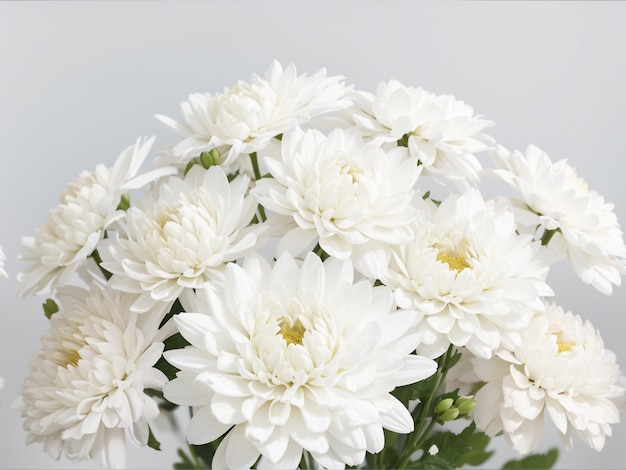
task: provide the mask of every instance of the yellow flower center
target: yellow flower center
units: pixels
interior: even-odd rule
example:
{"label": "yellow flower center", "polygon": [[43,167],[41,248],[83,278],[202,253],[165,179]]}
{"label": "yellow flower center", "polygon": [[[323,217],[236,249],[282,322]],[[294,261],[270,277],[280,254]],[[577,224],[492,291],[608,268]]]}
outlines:
{"label": "yellow flower center", "polygon": [[560,332],[556,334],[557,342],[557,346],[558,348],[557,353],[567,352],[571,351],[573,347],[577,343],[573,342],[563,341],[563,334],[564,333]]}
{"label": "yellow flower center", "polygon": [[65,368],[69,367],[70,365],[76,367],[81,357],[77,350],[65,350],[62,355],[62,359],[59,364],[61,366]]}
{"label": "yellow flower center", "polygon": [[437,256],[437,260],[444,263],[448,264],[449,269],[456,271],[458,273],[465,269],[470,267],[465,255],[460,255],[452,254],[444,252],[439,252]]}
{"label": "yellow flower center", "polygon": [[289,318],[284,318],[280,323],[280,328],[279,332],[288,345],[291,344],[302,344],[303,337],[306,330],[299,319],[294,322]]}

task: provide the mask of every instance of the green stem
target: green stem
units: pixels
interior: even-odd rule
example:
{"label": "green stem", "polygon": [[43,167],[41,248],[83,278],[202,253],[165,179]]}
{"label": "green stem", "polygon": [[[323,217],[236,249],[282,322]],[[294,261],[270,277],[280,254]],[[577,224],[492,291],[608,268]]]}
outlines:
{"label": "green stem", "polygon": [[322,259],[322,261],[326,260],[329,256],[318,243],[314,249],[313,251]]}
{"label": "green stem", "polygon": [[[252,152],[250,155],[255,181],[257,181],[262,178],[260,171],[258,162],[258,158],[256,152]],[[258,207],[260,217],[262,222],[266,221],[267,217],[263,206],[259,204]]]}
{"label": "green stem", "polygon": [[419,447],[423,443],[435,424],[435,420],[431,418],[428,427],[424,430],[428,417],[431,412],[432,403],[438,389],[447,374],[449,361],[453,354],[454,350],[454,346],[450,345],[447,351],[440,359],[439,366],[435,376],[435,380],[434,385],[420,411],[419,417],[416,423],[417,427],[410,436],[408,441],[405,446],[403,453],[399,462],[397,468],[404,468],[409,461],[411,456]]}
{"label": "green stem", "polygon": [[383,447],[383,448],[376,456],[375,464],[375,468],[380,470],[385,469],[384,461],[385,447]]}
{"label": "green stem", "polygon": [[541,238],[541,242],[542,246],[546,246],[554,235],[556,233],[560,230],[559,229],[556,229],[552,230],[545,230]]}
{"label": "green stem", "polygon": [[431,418],[431,420],[428,426],[424,431],[417,441],[415,443],[415,447],[414,445],[415,450],[419,449],[427,438],[434,427],[437,423],[437,421],[433,418]]}
{"label": "green stem", "polygon": [[250,155],[252,167],[253,169],[255,180],[257,180],[261,179],[261,176],[259,167],[258,162],[258,158],[256,152],[252,152]]}
{"label": "green stem", "polygon": [[190,453],[194,461],[194,468],[200,470],[204,469],[204,467],[197,454],[195,450],[194,445],[190,444],[188,446],[190,450]]}

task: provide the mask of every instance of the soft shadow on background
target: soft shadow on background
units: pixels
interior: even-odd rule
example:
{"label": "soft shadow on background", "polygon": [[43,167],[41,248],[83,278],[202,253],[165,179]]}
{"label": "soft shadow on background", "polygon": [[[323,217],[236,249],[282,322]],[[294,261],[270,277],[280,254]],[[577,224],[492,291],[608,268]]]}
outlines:
{"label": "soft shadow on background", "polygon": [[[71,178],[102,163],[112,165],[119,152],[141,135],[156,134],[160,145],[174,141],[151,118],[156,112],[180,119],[179,102],[193,92],[217,92],[254,72],[262,74],[273,59],[296,63],[299,71],[312,73],[325,66],[330,74],[344,75],[355,87],[373,92],[378,82],[391,78],[438,93],[451,93],[497,124],[487,131],[506,147],[523,150],[530,142],[542,147],[555,161],[566,157],[588,183],[615,204],[619,220],[626,225],[626,133],[623,126],[626,121],[626,2],[534,2],[292,1],[235,1],[195,2],[0,2],[0,209],[3,216],[0,236],[11,280],[0,280],[2,326],[0,330],[0,374],[6,382],[0,407],[0,468],[92,468],[93,464],[50,461],[38,444],[26,447],[19,417],[11,408],[46,325],[39,298],[18,299],[15,275],[23,268],[16,258],[21,235],[32,235]],[[616,353],[623,370],[626,365],[626,285],[608,297],[581,283],[564,264],[555,266],[549,279],[562,306],[591,320],[603,335],[607,347]],[[620,423],[599,455],[575,439],[573,452],[562,451],[557,468],[623,468],[626,457],[626,424]],[[179,440],[162,434],[163,452],[129,447],[128,468],[171,468]],[[513,454],[502,451],[485,466],[494,469]],[[557,438],[548,426],[541,451],[557,444]],[[497,438],[493,446],[507,449]]]}

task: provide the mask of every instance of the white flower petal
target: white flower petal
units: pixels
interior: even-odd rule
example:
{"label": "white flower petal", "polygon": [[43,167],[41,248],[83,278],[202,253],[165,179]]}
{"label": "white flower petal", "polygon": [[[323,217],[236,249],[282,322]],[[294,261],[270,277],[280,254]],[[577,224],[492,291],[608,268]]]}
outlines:
{"label": "white flower petal", "polygon": [[260,454],[256,447],[247,440],[245,434],[245,425],[238,425],[229,433],[230,437],[226,451],[226,460],[229,468],[235,469],[240,468],[250,468],[257,460]]}
{"label": "white flower petal", "polygon": [[57,289],[60,310],[50,318],[50,329],[42,339],[42,346],[31,365],[31,373],[25,378],[19,406],[29,440],[43,442],[44,448],[52,457],[58,458],[63,454],[74,460],[98,459],[102,465],[120,467],[125,464],[125,446],[127,435],[138,445],[146,446],[148,421],[154,419],[159,413],[158,406],[144,390],[150,387],[161,387],[167,379],[162,372],[153,367],[165,345],[155,340],[158,335],[158,326],[166,312],[158,309],[145,313],[141,322],[131,310],[134,296],[117,292],[92,281],[86,289],[68,286]]}
{"label": "white flower petal", "polygon": [[[203,419],[194,419],[192,436],[198,441],[218,436],[201,423],[214,428],[214,420],[224,424],[217,430],[222,433],[226,426],[236,426],[222,442],[213,461],[214,466],[250,466],[260,454],[259,468],[296,468],[304,448],[321,464],[343,460],[343,464],[353,465],[361,461],[368,449],[379,450],[383,440],[383,426],[400,433],[412,430],[412,419],[406,408],[389,393],[397,386],[424,378],[434,372],[434,362],[411,354],[413,347],[395,340],[414,327],[415,321],[387,323],[383,320],[395,311],[392,295],[386,287],[374,287],[367,281],[355,283],[351,261],[329,260],[324,263],[312,252],[301,261],[284,254],[271,266],[258,255],[249,255],[239,265],[232,264],[226,269],[224,284],[184,295],[184,304],[197,313],[179,313],[181,331],[193,341],[187,349],[198,349],[198,353],[186,358],[185,351],[166,353],[181,370],[174,381],[164,388],[167,398],[178,404],[200,403],[200,397],[190,390],[201,384],[211,389],[211,404],[203,409]],[[359,400],[350,399],[345,395],[348,385]],[[191,322],[186,320],[204,317],[203,321]],[[242,455],[233,454],[241,445]],[[242,288],[245,295],[236,296]]]}
{"label": "white flower petal", "polygon": [[222,423],[215,418],[209,406],[203,406],[195,411],[189,423],[187,430],[187,439],[191,444],[198,445],[205,444],[213,441],[226,432],[232,425]]}

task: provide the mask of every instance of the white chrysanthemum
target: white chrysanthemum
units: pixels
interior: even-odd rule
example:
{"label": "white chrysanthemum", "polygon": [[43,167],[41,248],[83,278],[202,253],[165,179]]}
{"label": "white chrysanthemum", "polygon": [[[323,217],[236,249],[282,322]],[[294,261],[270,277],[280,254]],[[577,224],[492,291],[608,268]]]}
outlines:
{"label": "white chrysanthemum", "polygon": [[464,378],[486,383],[474,396],[478,404],[474,413],[476,425],[492,436],[502,431],[513,447],[521,453],[528,453],[535,449],[542,435],[544,417],[546,411],[560,433],[567,448],[571,448],[574,431],[590,447],[599,451],[604,445],[606,436],[611,436],[611,425],[619,422],[618,406],[624,399],[625,390],[619,382],[620,374],[615,355],[606,349],[599,334],[590,323],[554,304],[547,304],[544,312],[537,314],[522,334],[522,346],[511,353],[487,360],[472,357],[456,367],[471,369],[476,379]]}
{"label": "white chrysanthemum", "polygon": [[173,302],[185,288],[200,288],[206,282],[220,279],[226,263],[234,260],[259,247],[259,237],[265,228],[262,224],[249,225],[255,213],[256,201],[247,195],[249,179],[243,175],[229,183],[222,168],[215,166],[206,170],[195,164],[184,178],[174,177],[161,181],[154,191],[128,210],[126,219],[120,223],[123,233],[115,238],[104,240],[101,247],[102,266],[113,274],[110,283],[114,288],[139,295],[132,307],[133,311],[144,312],[160,301]]}
{"label": "white chrysanthemum", "polygon": [[213,468],[249,468],[261,456],[257,468],[297,468],[304,448],[322,467],[335,468],[362,463],[366,452],[379,452],[384,446],[383,427],[402,434],[413,430],[413,421],[407,409],[389,393],[396,387],[421,380],[435,373],[436,362],[413,354],[416,337],[415,312],[397,312],[388,287],[372,287],[368,281],[354,283],[351,262],[332,258],[324,263],[310,252],[302,264],[287,255],[280,257],[272,269],[260,256],[249,256],[242,267],[231,263],[227,268],[224,288],[185,292],[182,300],[187,312],[175,317],[180,332],[192,345],[184,349],[167,351],[164,357],[180,370],[176,378],[164,387],[164,395],[173,403],[195,406],[187,437],[192,444],[209,443],[228,431],[213,459]]}
{"label": "white chrysanthemum", "polygon": [[411,204],[416,195],[413,189],[420,173],[416,159],[408,157],[403,149],[399,148],[386,152],[375,144],[367,144],[354,132],[337,129],[327,136],[316,130],[304,131],[297,129],[283,137],[282,160],[265,159],[273,179],[266,178],[258,181],[252,193],[265,207],[278,214],[271,222],[277,225],[284,224],[288,231],[278,245],[279,252],[284,249],[295,255],[311,245],[319,238],[319,245],[330,255],[342,258],[350,256],[353,250],[370,242],[406,243],[413,237],[409,225],[416,213]]}
{"label": "white chrysanthemum", "polygon": [[493,144],[493,139],[480,132],[494,123],[474,114],[470,106],[450,95],[437,95],[426,91],[421,88],[407,87],[394,79],[378,84],[376,95],[363,92],[357,93],[355,99],[360,109],[352,117],[365,136],[374,138],[376,142],[397,142],[408,147],[411,154],[420,160],[425,169],[425,173],[450,180],[462,189],[479,183],[479,172],[482,167],[474,153],[489,149]]}
{"label": "white chrysanthemum", "polygon": [[21,283],[20,295],[43,292],[65,283],[76,270],[93,252],[109,226],[123,216],[124,212],[118,209],[122,195],[127,191],[122,187],[136,176],[138,170],[147,155],[155,137],[149,139],[141,138],[121,153],[111,168],[99,164],[93,172],[84,172],[70,182],[61,197],[61,204],[49,211],[49,220],[38,228],[35,237],[22,237],[23,258],[29,264],[18,278]]}
{"label": "white chrysanthemum", "polygon": [[138,315],[131,312],[130,307],[134,296],[114,291],[92,282],[88,290],[66,285],[57,290],[61,310],[51,317],[49,330],[42,338],[42,347],[31,364],[30,373],[24,381],[21,396],[17,404],[23,418],[28,443],[43,442],[44,450],[56,460],[64,454],[71,460],[97,459],[103,467],[124,467],[125,453],[127,435],[138,445],[146,445],[149,434],[148,422],[159,414],[158,407],[154,400],[143,391],[147,388],[161,388],[167,379],[163,373],[153,367],[163,352],[163,343],[155,340],[163,313],[155,310],[149,314]]}
{"label": "white chrysanthemum", "polygon": [[8,277],[8,275],[4,268],[6,257],[5,255],[2,247],[0,247],[0,276],[7,277]]}
{"label": "white chrysanthemum", "polygon": [[417,234],[412,242],[394,249],[387,271],[369,274],[380,279],[394,290],[398,307],[418,310],[422,314],[419,352],[430,357],[438,357],[452,344],[466,347],[478,356],[489,357],[502,346],[513,347],[519,340],[518,332],[527,325],[533,312],[542,306],[541,296],[553,294],[544,281],[548,270],[536,257],[537,243],[531,244],[531,237],[517,235],[513,214],[506,211],[497,212],[490,201],[485,202],[478,190],[470,190],[461,195],[448,197],[437,209],[433,204],[424,208],[417,222]]}
{"label": "white chrysanthemum", "polygon": [[586,182],[577,175],[576,170],[564,160],[553,163],[547,154],[537,147],[530,145],[524,155],[518,151],[511,152],[500,146],[492,156],[501,169],[495,171],[503,180],[520,191],[523,199],[518,216],[519,222],[538,231],[556,231],[548,246],[556,250],[566,253],[576,274],[586,283],[592,285],[601,292],[609,295],[612,291],[612,284],[621,285],[621,275],[626,274],[626,247],[612,204],[606,203],[603,197],[593,190],[589,190]]}
{"label": "white chrysanthemum", "polygon": [[307,122],[315,116],[347,107],[349,103],[344,97],[348,91],[341,76],[327,77],[325,68],[312,76],[298,75],[293,63],[284,69],[276,60],[269,68],[263,78],[254,74],[249,82],[240,81],[231,88],[227,88],[220,94],[199,93],[190,95],[188,101],[181,103],[185,124],[161,115],[156,118],[169,129],[186,138],[172,148],[173,163],[184,164],[201,153],[216,148],[223,152],[221,164],[227,167],[233,165],[240,154],[249,154],[265,148],[271,139],[293,127]]}

